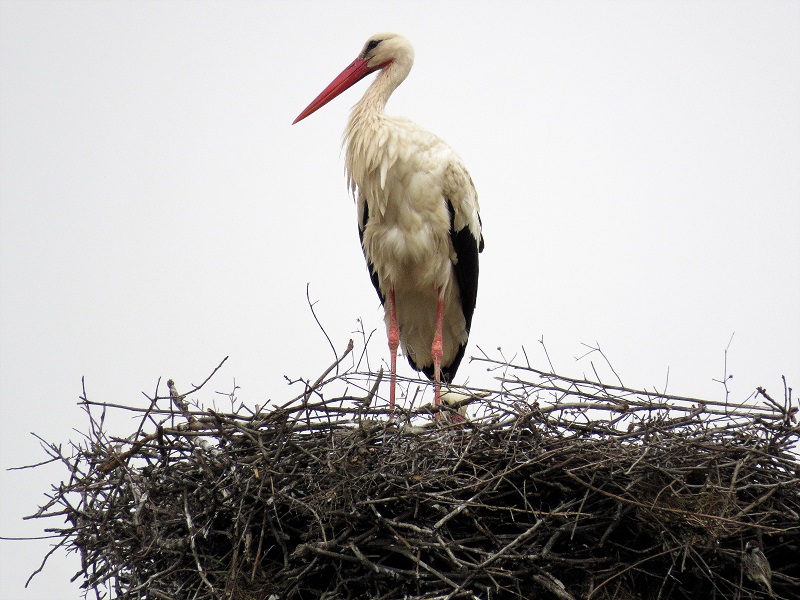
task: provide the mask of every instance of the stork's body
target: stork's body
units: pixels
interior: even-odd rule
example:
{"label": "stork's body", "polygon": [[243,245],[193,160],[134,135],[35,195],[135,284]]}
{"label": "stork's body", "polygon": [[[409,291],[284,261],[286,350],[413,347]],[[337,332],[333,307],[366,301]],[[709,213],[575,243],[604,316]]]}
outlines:
{"label": "stork's body", "polygon": [[350,187],[356,197],[359,234],[373,284],[384,306],[391,358],[390,406],[395,406],[396,351],[400,344],[412,367],[423,372],[435,382],[435,404],[439,404],[440,382],[451,382],[465,351],[477,294],[478,254],[483,248],[477,196],[469,175],[457,154],[439,138],[406,119],[386,115],[383,108],[394,89],[407,77],[413,63],[413,49],[406,39],[396,34],[377,34],[367,42],[361,54],[294,122],[300,121],[372,71],[382,71],[352,111],[345,134],[347,173]]}

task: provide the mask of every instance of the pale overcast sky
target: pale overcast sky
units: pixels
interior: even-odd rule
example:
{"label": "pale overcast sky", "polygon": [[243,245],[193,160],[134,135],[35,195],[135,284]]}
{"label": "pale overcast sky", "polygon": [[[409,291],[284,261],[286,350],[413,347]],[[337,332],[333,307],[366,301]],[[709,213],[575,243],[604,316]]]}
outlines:
{"label": "pale overcast sky", "polygon": [[[557,371],[567,375],[592,374],[583,344],[599,343],[626,385],[664,389],[674,393],[721,400],[724,350],[728,347],[731,398],[742,402],[759,385],[782,398],[781,374],[796,388],[800,379],[800,2],[747,2],[226,2],[0,1],[0,443],[0,536],[40,536],[44,522],[21,521],[67,473],[56,466],[16,472],[6,469],[44,459],[31,430],[52,441],[78,440],[87,423],[76,404],[83,376],[91,399],[141,404],[160,378],[173,378],[183,390],[205,378],[224,356],[231,356],[203,400],[239,385],[239,398],[252,405],[291,397],[283,375],[317,377],[332,358],[306,304],[306,283],[326,331],[341,350],[362,318],[368,330],[379,329],[370,351],[373,366],[388,358],[381,311],[359,251],[354,205],[346,190],[340,141],[349,109],[368,86],[364,81],[297,126],[290,122],[358,52],[372,33],[397,30],[415,43],[416,65],[387,108],[436,132],[460,153],[478,188],[486,245],[468,358],[479,351],[512,355],[524,345],[534,366],[549,367],[538,340],[544,339]],[[78,556],[57,554],[26,591],[21,587],[48,549],[48,542],[0,542],[0,595],[5,598],[44,599],[81,597],[69,579],[79,567]],[[456,380],[492,385],[483,366],[465,360]],[[111,421],[118,434],[130,434],[134,423],[122,414]],[[400,374],[413,374],[402,360]]]}

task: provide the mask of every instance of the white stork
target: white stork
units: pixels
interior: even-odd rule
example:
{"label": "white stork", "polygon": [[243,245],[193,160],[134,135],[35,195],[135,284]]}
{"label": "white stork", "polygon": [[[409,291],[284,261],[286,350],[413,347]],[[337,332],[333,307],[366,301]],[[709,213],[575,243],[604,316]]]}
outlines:
{"label": "white stork", "polygon": [[384,109],[389,97],[410,72],[414,58],[413,46],[403,37],[392,32],[371,36],[356,59],[293,121],[298,123],[372,72],[381,71],[351,113],[344,136],[348,184],[356,199],[359,235],[372,282],[384,306],[391,360],[390,409],[395,405],[397,345],[401,346],[411,366],[435,382],[434,405],[439,406],[441,382],[450,383],[464,355],[477,296],[479,252],[484,248],[477,195],[470,176],[457,154],[441,139],[407,119],[386,115]]}

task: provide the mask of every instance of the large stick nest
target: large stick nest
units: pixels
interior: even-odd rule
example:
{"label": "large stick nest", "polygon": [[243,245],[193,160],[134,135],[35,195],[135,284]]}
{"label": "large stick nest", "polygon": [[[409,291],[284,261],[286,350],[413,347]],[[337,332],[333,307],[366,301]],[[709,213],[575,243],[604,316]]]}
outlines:
{"label": "large stick nest", "polygon": [[[70,473],[34,517],[66,516],[66,526],[52,529],[62,546],[79,552],[83,562],[77,576],[97,597],[174,599],[441,598],[768,598],[765,586],[744,576],[742,558],[746,540],[758,540],[773,568],[772,586],[777,597],[796,597],[800,567],[800,468],[795,405],[788,387],[779,403],[762,390],[744,403],[710,402],[562,377],[526,366],[481,358],[500,373],[498,390],[469,390],[469,421],[456,424],[447,409],[436,419],[428,406],[389,414],[376,394],[381,376],[354,370],[332,375],[340,360],[288,404],[251,411],[232,400],[230,412],[193,408],[169,381],[170,395],[155,395],[147,408],[83,402],[91,421],[84,439],[66,449],[46,443],[49,454],[66,465]],[[103,424],[109,410],[141,411],[136,431],[127,437],[111,436]]]}

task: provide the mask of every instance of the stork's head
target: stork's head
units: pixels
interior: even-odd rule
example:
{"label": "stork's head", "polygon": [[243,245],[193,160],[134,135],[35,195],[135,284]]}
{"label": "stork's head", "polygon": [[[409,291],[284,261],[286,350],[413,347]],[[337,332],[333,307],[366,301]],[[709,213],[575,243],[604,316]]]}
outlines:
{"label": "stork's head", "polygon": [[372,72],[391,67],[393,74],[390,84],[392,90],[404,80],[413,65],[414,57],[413,48],[409,41],[401,35],[393,33],[379,33],[371,37],[365,44],[358,57],[333,80],[295,120],[293,124],[298,122],[311,114]]}
{"label": "stork's head", "polygon": [[414,52],[411,43],[404,37],[395,33],[380,33],[372,36],[365,44],[358,58],[365,61],[370,72],[380,69],[394,63],[408,67],[404,70],[409,70],[414,60]]}

